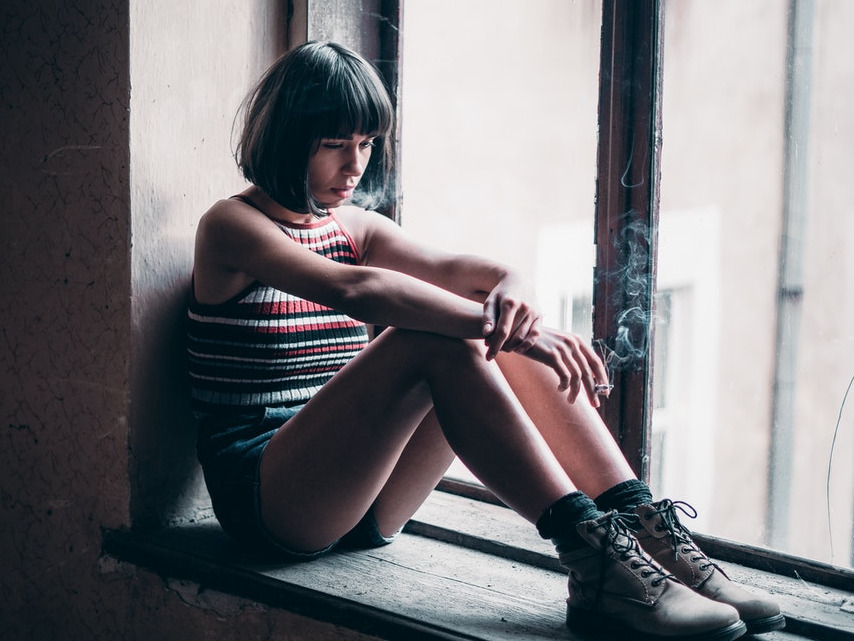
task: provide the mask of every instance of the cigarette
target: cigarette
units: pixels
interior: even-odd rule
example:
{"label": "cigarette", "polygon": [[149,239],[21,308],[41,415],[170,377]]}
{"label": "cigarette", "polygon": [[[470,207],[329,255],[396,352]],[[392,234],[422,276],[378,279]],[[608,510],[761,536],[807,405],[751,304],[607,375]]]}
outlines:
{"label": "cigarette", "polygon": [[610,393],[614,386],[611,384],[595,384],[594,389],[595,393],[599,395],[606,395]]}

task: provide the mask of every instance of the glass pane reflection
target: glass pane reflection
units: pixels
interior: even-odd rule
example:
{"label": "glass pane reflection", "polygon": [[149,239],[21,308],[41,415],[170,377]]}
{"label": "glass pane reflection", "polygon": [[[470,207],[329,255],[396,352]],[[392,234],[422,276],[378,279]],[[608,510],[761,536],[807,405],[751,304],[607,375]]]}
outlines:
{"label": "glass pane reflection", "polygon": [[854,144],[854,3],[832,0],[785,2],[778,0],[697,0],[666,4],[663,109],[664,136],[659,256],[657,340],[653,426],[652,480],[658,493],[687,498],[698,508],[701,517],[688,525],[701,532],[845,566],[852,565],[854,508],[854,398],[839,412],[854,369],[854,335],[850,323],[854,309],[854,223],[848,194]]}
{"label": "glass pane reflection", "polygon": [[[596,155],[599,48],[601,0],[552,1],[541,0],[519,3],[512,0],[439,0],[404,4],[402,94],[402,225],[413,235],[430,244],[453,251],[483,254],[511,264],[534,278],[547,323],[591,336],[590,308],[594,259],[593,226]],[[462,466],[455,466],[453,476],[472,479]]]}

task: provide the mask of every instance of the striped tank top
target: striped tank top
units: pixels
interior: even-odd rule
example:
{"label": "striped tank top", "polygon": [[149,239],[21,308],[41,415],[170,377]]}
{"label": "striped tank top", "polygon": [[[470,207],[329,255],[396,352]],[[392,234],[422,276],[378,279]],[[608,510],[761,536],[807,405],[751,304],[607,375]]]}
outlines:
{"label": "striped tank top", "polygon": [[[188,313],[188,348],[193,408],[203,411],[257,407],[290,406],[305,403],[340,369],[367,345],[368,338],[365,324],[326,307],[257,282],[230,300],[218,305],[202,305],[191,296]],[[334,215],[330,215],[320,221],[308,224],[277,224],[292,240],[322,256],[340,263],[356,265],[360,259],[355,245]]]}

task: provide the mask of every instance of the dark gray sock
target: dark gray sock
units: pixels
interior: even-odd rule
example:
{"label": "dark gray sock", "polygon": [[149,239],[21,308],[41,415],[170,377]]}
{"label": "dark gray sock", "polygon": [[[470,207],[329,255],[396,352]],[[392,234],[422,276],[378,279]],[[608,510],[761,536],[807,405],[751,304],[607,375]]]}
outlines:
{"label": "dark gray sock", "polygon": [[652,503],[653,498],[649,487],[642,481],[635,479],[630,479],[612,487],[595,498],[595,505],[604,512],[615,510],[619,512],[629,512],[639,505]]}
{"label": "dark gray sock", "polygon": [[556,546],[559,553],[581,547],[586,544],[577,533],[576,526],[583,521],[591,520],[601,517],[603,513],[589,497],[581,492],[577,491],[566,495],[557,501],[545,511],[536,524],[537,529],[541,537],[551,539]]}

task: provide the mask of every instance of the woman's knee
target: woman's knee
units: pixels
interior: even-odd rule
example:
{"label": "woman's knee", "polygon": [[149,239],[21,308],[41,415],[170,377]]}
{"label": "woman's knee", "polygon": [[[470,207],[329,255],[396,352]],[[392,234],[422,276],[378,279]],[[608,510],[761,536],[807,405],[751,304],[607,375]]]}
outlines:
{"label": "woman's knee", "polygon": [[481,341],[451,337],[433,333],[407,329],[392,328],[385,330],[384,334],[388,334],[387,340],[391,342],[397,354],[404,355],[412,362],[420,362],[428,366],[438,364],[452,363],[458,366],[464,366],[467,362],[471,363],[484,362],[485,347]]}

